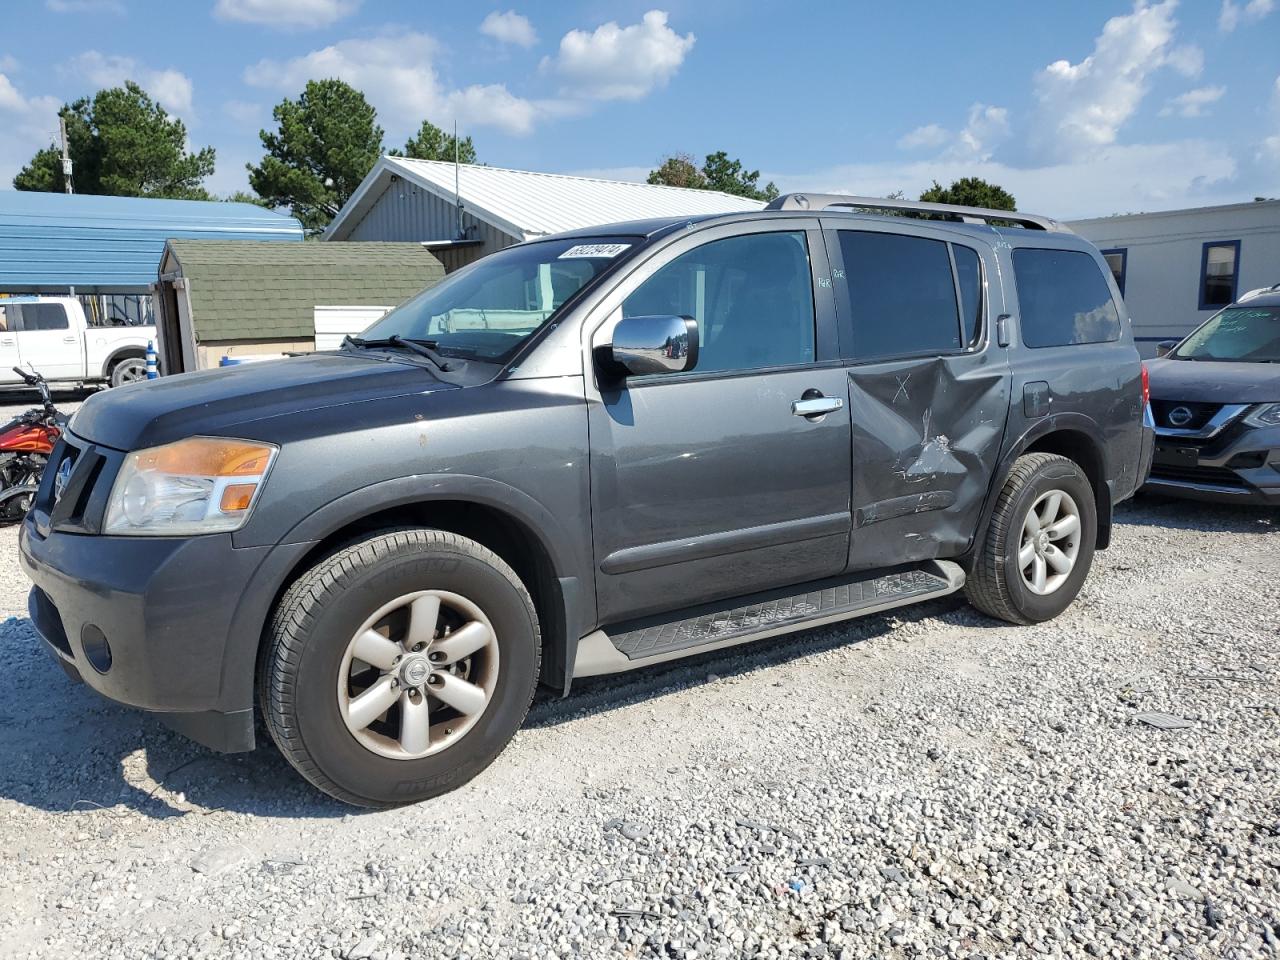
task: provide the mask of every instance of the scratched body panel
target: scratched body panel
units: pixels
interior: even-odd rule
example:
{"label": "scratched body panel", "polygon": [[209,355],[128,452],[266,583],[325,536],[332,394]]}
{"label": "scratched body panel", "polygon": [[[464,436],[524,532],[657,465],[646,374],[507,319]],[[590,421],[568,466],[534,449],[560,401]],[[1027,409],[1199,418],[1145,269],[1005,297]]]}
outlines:
{"label": "scratched body panel", "polygon": [[972,539],[1002,441],[1009,402],[1010,373],[999,349],[990,352],[849,367],[852,432],[852,498],[855,524],[850,551],[850,569],[862,570],[891,563],[960,555]]}

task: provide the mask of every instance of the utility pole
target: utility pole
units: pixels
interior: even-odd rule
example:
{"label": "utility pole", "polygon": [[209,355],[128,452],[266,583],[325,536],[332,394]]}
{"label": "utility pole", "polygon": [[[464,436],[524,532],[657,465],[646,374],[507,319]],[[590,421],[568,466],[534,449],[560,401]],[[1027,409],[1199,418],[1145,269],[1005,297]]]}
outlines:
{"label": "utility pole", "polygon": [[62,169],[64,180],[65,191],[68,195],[73,193],[73,184],[72,173],[73,165],[70,156],[65,116],[59,115],[62,152]]}
{"label": "utility pole", "polygon": [[455,174],[455,197],[457,221],[456,234],[458,240],[464,239],[465,235],[463,224],[463,205],[460,195],[459,150],[457,130],[457,122],[455,116],[453,126]]}

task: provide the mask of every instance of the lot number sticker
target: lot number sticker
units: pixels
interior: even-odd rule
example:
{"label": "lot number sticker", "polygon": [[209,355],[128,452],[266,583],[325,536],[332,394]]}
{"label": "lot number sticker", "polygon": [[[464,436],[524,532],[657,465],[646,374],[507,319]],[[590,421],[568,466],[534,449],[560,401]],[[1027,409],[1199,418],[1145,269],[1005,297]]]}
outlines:
{"label": "lot number sticker", "polygon": [[558,259],[585,258],[612,258],[628,249],[631,244],[625,243],[601,243],[597,244],[585,244],[575,245],[559,255]]}

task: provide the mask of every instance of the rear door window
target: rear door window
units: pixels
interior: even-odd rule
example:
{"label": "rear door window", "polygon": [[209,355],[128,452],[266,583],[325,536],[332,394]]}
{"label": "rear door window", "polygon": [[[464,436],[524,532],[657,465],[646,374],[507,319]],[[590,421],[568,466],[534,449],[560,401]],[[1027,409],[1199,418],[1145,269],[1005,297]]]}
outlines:
{"label": "rear door window", "polygon": [[918,355],[955,353],[961,349],[961,322],[947,242],[899,234],[842,230],[837,232],[846,276],[847,305],[853,327],[853,357],[858,361]]}
{"label": "rear door window", "polygon": [[1078,251],[1022,248],[1014,250],[1012,256],[1020,309],[1020,322],[1023,342],[1029,347],[1035,348],[1116,341],[1120,336],[1119,313],[1101,271],[1093,257]]}

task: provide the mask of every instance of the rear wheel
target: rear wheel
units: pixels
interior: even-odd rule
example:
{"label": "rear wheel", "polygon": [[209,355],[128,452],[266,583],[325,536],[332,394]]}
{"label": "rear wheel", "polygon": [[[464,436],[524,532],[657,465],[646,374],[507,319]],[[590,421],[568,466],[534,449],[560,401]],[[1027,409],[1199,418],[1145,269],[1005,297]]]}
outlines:
{"label": "rear wheel", "polygon": [[273,739],[290,763],[315,785],[338,799],[361,806],[383,807],[423,800],[461,786],[491,763],[523,722],[538,678],[540,635],[532,601],[516,574],[496,554],[466,538],[436,530],[408,529],[376,533],[327,557],[298,579],[280,602],[266,635],[259,675],[259,701]]}
{"label": "rear wheel", "polygon": [[969,601],[985,614],[1014,623],[1027,624],[1051,620],[1068,607],[1078,594],[1089,571],[1096,541],[1097,515],[1093,490],[1083,470],[1072,460],[1054,454],[1038,453],[1019,457],[997,501],[985,541],[965,586]]}
{"label": "rear wheel", "polygon": [[110,386],[117,387],[127,383],[134,382],[146,379],[146,365],[144,357],[127,357],[115,363],[110,372],[109,379]]}

